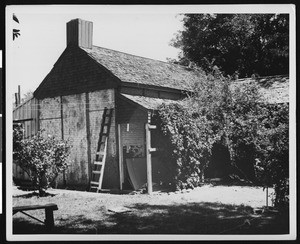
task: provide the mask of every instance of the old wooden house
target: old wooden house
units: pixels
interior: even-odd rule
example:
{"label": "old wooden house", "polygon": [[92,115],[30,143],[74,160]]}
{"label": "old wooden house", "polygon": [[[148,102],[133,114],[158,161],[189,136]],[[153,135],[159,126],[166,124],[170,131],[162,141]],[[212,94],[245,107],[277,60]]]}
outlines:
{"label": "old wooden house", "polygon": [[[106,136],[107,141],[106,156],[102,188],[109,189],[123,189],[129,186],[127,182],[129,178],[133,189],[138,189],[147,177],[146,164],[151,148],[149,137],[149,131],[152,115],[160,104],[173,102],[182,99],[191,88],[191,84],[203,78],[200,74],[187,67],[128,54],[96,46],[92,43],[93,23],[79,19],[74,19],[67,23],[67,46],[49,73],[36,90],[33,98],[23,105],[23,110],[27,106],[28,112],[21,112],[17,107],[14,112],[14,120],[23,120],[27,135],[33,134],[40,129],[45,129],[48,134],[70,141],[72,147],[71,157],[72,163],[63,176],[59,178],[59,184],[63,186],[73,186],[84,189],[88,189],[96,171],[93,166],[99,159],[101,139]],[[154,180],[159,171],[162,164],[153,159],[153,166],[150,170]]]}
{"label": "old wooden house", "polygon": [[[26,106],[34,108],[31,112],[20,115],[17,107],[14,112],[14,120],[24,120],[25,129],[30,128],[29,134],[39,129],[45,129],[47,133],[69,141],[72,145],[71,159],[72,163],[58,183],[62,184],[83,187],[88,186],[91,180],[99,139],[99,134],[105,125],[103,113],[111,114],[107,147],[107,151],[102,188],[111,189],[115,188],[122,189],[126,179],[126,160],[135,158],[137,162],[130,162],[138,166],[131,172],[139,182],[140,173],[146,174],[144,165],[146,161],[146,131],[145,124],[150,123],[151,115],[159,105],[183,98],[191,83],[201,78],[197,73],[185,67],[151,59],[128,54],[96,46],[92,44],[93,22],[78,19],[74,19],[67,23],[67,46],[49,73],[35,91],[33,99],[29,100]],[[140,165],[143,169],[137,169]]]}

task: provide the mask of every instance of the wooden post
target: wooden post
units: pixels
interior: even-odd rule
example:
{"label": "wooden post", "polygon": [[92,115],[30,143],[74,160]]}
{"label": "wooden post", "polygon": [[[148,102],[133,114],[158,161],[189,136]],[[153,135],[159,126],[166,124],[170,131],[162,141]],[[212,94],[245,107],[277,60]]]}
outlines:
{"label": "wooden post", "polygon": [[151,154],[150,149],[151,151],[151,135],[149,125],[147,122],[145,126],[146,132],[146,154],[147,172],[147,186],[148,194],[152,194],[153,189],[152,188],[152,169]]}
{"label": "wooden post", "polygon": [[123,153],[121,137],[121,128],[119,123],[118,125],[118,143],[119,159],[119,169],[120,177],[119,175],[120,181],[120,190],[124,189],[123,188],[124,179],[123,166]]}
{"label": "wooden post", "polygon": [[21,104],[21,89],[19,84],[18,87],[18,104]]}
{"label": "wooden post", "polygon": [[268,187],[266,187],[266,206],[268,209]]}
{"label": "wooden post", "polygon": [[16,108],[19,104],[18,103],[18,93],[15,93],[15,100]]}
{"label": "wooden post", "polygon": [[45,224],[47,229],[50,230],[54,227],[54,220],[53,213],[53,209],[50,209],[46,208],[45,211],[45,216],[46,216],[45,220]]}

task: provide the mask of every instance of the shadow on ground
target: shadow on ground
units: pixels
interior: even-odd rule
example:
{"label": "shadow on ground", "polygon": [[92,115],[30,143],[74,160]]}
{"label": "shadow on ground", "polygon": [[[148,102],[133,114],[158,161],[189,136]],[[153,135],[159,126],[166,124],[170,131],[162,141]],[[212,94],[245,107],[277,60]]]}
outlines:
{"label": "shadow on ground", "polygon": [[46,197],[50,196],[52,197],[57,195],[58,194],[47,193],[47,192],[42,196],[38,195],[40,194],[36,192],[32,192],[30,193],[19,195],[13,197],[16,198],[25,198],[40,197]]}
{"label": "shadow on ground", "polygon": [[[137,204],[125,207],[129,210],[125,212],[110,212],[103,208],[99,209],[99,217],[87,218],[83,215],[76,215],[63,219],[55,215],[55,226],[51,233],[60,234],[287,234],[289,231],[289,222],[288,213],[282,214],[274,212],[263,212],[259,214],[254,214],[252,208],[247,206],[228,205],[216,203],[201,202],[203,203],[191,203],[185,204],[163,205]],[[43,225],[33,220],[29,220],[26,216],[14,216],[13,221],[13,226],[14,234],[34,234],[47,233]]]}

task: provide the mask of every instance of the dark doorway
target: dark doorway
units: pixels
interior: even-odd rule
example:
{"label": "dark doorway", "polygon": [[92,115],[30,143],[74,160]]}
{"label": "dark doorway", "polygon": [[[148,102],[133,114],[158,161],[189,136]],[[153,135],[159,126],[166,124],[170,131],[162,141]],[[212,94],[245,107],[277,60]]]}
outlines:
{"label": "dark doorway", "polygon": [[211,160],[207,169],[206,168],[205,177],[208,178],[222,178],[228,176],[230,169],[230,155],[228,149],[224,145],[220,144],[215,144],[212,149],[212,155]]}

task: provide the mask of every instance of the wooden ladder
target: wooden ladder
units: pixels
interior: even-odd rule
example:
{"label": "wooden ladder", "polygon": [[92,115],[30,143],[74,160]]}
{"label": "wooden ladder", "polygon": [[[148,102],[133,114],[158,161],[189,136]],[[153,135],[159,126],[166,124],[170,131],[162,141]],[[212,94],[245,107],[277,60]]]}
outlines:
{"label": "wooden ladder", "polygon": [[105,108],[103,114],[98,144],[97,146],[96,159],[94,163],[91,177],[90,186],[90,191],[92,191],[92,189],[96,189],[96,193],[100,191],[102,187],[103,176],[105,165],[106,158],[107,154],[107,150],[108,140],[113,112],[113,109],[111,109]]}

